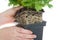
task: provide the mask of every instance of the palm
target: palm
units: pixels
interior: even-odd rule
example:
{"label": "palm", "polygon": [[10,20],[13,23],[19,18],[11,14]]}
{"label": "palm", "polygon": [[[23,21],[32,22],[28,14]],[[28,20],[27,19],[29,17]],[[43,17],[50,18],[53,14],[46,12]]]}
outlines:
{"label": "palm", "polygon": [[5,15],[1,15],[0,18],[0,25],[12,22],[14,21],[14,18],[12,17],[8,17]]}

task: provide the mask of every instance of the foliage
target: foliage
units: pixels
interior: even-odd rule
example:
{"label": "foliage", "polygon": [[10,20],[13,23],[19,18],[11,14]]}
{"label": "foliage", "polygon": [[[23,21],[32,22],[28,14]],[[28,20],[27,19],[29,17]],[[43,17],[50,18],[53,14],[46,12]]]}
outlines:
{"label": "foliage", "polygon": [[49,4],[52,0],[9,0],[9,5],[18,6],[16,5],[21,6],[23,6],[29,8],[33,8],[37,10],[38,11],[42,9],[44,8],[42,7],[48,6],[50,9],[52,6],[53,5]]}

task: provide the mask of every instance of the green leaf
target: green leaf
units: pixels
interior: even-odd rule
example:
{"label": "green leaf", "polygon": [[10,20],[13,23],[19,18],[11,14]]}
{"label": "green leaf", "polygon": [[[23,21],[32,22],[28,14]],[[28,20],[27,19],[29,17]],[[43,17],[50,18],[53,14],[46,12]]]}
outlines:
{"label": "green leaf", "polygon": [[40,10],[47,5],[50,9],[52,6],[53,5],[49,4],[52,0],[9,0],[9,4],[7,5],[11,6],[9,5],[18,6],[16,5],[21,6],[23,6],[24,7],[36,9],[36,11],[39,11]]}
{"label": "green leaf", "polygon": [[50,4],[48,4],[48,6],[49,8],[54,7]]}
{"label": "green leaf", "polygon": [[35,3],[35,9],[38,11],[42,9],[42,5],[41,5],[37,3]]}

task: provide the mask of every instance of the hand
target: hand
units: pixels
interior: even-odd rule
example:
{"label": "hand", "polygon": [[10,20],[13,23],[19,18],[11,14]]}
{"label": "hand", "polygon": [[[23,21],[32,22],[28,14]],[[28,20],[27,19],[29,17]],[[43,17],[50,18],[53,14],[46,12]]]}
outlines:
{"label": "hand", "polygon": [[5,28],[0,30],[0,40],[34,40],[32,39],[37,37],[36,36],[32,34],[32,32],[28,30],[21,28],[15,27],[11,27],[9,28]]}
{"label": "hand", "polygon": [[14,7],[16,8],[12,8],[0,14],[0,25],[13,22],[15,20],[13,16],[15,15],[15,12],[21,8],[23,7]]}
{"label": "hand", "polygon": [[[32,31],[21,28],[15,27],[10,27],[8,28],[0,29],[0,40],[34,40],[35,37],[36,39],[36,35],[32,34]],[[13,16],[15,15],[15,12],[21,8],[23,7],[15,7],[17,8],[12,8],[0,14],[0,25],[6,24],[7,23],[11,23],[15,21],[13,20],[15,20]]]}

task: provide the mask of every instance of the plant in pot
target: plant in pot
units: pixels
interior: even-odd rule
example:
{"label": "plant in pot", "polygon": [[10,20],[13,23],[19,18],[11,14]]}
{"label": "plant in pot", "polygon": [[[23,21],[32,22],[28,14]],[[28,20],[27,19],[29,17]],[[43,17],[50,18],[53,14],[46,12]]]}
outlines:
{"label": "plant in pot", "polygon": [[16,22],[20,23],[16,26],[20,27],[20,26],[26,29],[33,31],[34,32],[32,33],[37,35],[37,38],[33,40],[42,40],[43,28],[44,25],[45,27],[46,23],[47,22],[43,21],[42,16],[43,11],[44,13],[43,7],[48,6],[50,9],[52,6],[52,5],[48,3],[52,1],[53,0],[9,0],[9,5],[18,6],[23,6],[23,8],[22,8],[16,12],[15,16],[14,16],[16,20]]}

